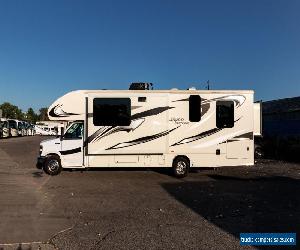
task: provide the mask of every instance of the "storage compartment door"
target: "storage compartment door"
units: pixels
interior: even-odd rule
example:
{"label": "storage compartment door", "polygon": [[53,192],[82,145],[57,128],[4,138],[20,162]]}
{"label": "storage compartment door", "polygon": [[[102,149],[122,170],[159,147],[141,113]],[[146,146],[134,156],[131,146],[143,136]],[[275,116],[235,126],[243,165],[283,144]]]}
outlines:
{"label": "storage compartment door", "polygon": [[227,158],[230,159],[246,159],[250,158],[250,154],[251,150],[250,151],[251,144],[254,141],[247,139],[243,139],[241,140],[228,140],[227,143]]}

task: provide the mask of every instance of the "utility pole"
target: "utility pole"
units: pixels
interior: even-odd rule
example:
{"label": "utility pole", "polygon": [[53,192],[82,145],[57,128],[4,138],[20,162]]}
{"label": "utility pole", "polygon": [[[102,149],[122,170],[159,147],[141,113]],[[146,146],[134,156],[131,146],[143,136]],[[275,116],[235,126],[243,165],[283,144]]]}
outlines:
{"label": "utility pole", "polygon": [[208,79],[207,84],[207,90],[210,90],[210,81]]}

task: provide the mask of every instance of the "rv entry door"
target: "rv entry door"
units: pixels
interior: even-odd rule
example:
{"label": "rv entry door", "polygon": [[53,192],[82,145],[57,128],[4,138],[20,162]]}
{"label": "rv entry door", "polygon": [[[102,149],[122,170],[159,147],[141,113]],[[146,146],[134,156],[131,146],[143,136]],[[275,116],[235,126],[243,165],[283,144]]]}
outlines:
{"label": "rv entry door", "polygon": [[68,129],[64,135],[61,142],[61,158],[63,167],[74,167],[83,166],[83,126],[84,128],[83,122],[74,122]]}

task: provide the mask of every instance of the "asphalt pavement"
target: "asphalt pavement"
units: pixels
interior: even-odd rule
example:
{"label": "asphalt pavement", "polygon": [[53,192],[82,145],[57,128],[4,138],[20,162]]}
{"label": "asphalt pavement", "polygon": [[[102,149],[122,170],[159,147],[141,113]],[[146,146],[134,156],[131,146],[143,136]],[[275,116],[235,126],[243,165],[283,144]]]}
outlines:
{"label": "asphalt pavement", "polygon": [[171,176],[167,170],[151,169],[109,168],[86,171],[64,171],[58,176],[49,176],[35,167],[40,141],[45,138],[39,136],[18,138],[0,139],[0,249],[161,249],[256,249],[257,247],[240,247],[239,234],[243,232],[296,232],[300,234],[300,164],[264,160],[251,167],[225,167],[217,169],[201,169],[191,172],[187,178],[179,180]]}

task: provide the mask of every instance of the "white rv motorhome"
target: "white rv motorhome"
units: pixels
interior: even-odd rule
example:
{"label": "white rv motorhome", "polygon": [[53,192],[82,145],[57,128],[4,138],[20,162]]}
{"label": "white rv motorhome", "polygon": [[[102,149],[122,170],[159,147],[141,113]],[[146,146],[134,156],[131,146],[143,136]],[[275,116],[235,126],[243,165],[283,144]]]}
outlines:
{"label": "white rv motorhome", "polygon": [[9,136],[11,137],[15,137],[19,136],[19,131],[18,120],[12,119],[8,119],[9,129]]}
{"label": "white rv motorhome", "polygon": [[31,124],[29,122],[25,121],[24,123],[25,133],[26,136],[30,136],[31,134],[31,128],[30,130]]}
{"label": "white rv motorhome", "polygon": [[61,131],[62,127],[63,128],[65,129],[67,126],[67,122],[59,121],[41,121],[36,124],[36,125],[42,127],[48,127],[53,134],[56,135],[60,135]]}
{"label": "white rv motorhome", "polygon": [[27,135],[30,136],[34,136],[35,135],[34,130],[35,132],[34,125],[29,123],[27,125]]}
{"label": "white rv motorhome", "polygon": [[254,92],[250,90],[241,91],[219,90],[189,90],[81,90],[68,93],[57,100],[50,107],[48,111],[50,120],[73,121],[61,137],[41,142],[37,166],[42,167],[49,175],[56,175],[64,168],[121,167],[170,167],[176,177],[185,177],[190,167],[213,167],[247,165],[254,165],[254,143],[253,136],[261,133],[261,120],[260,103],[254,103]]}
{"label": "white rv motorhome", "polygon": [[36,125],[35,128],[35,133],[38,135],[49,136],[53,135],[57,135],[55,128],[51,128],[46,125]]}
{"label": "white rv motorhome", "polygon": [[9,124],[6,118],[1,118],[1,137],[5,138],[9,137],[10,133]]}
{"label": "white rv motorhome", "polygon": [[19,136],[27,136],[27,132],[26,123],[25,121],[19,121],[19,128],[20,132]]}

